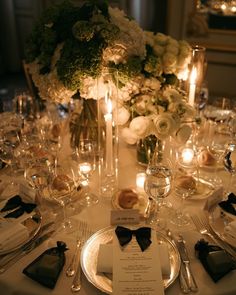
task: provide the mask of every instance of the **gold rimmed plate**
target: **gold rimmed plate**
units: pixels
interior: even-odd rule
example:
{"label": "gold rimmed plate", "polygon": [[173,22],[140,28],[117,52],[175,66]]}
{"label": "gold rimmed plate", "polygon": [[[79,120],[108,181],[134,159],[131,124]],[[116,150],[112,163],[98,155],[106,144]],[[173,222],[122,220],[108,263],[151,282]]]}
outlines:
{"label": "gold rimmed plate", "polygon": [[[112,242],[112,238],[115,227],[108,227],[98,231],[92,236],[89,239],[85,244],[82,250],[81,255],[81,266],[84,273],[89,282],[93,284],[96,288],[107,294],[112,294],[112,276],[104,273],[97,273],[97,261],[99,248],[100,244],[108,244]],[[163,280],[164,287],[165,289],[173,283],[177,277],[179,272],[180,266],[180,259],[178,251],[175,245],[165,236],[159,232],[156,232],[156,235],[158,243],[163,243],[167,245],[169,253],[171,273],[170,271],[170,277]]]}

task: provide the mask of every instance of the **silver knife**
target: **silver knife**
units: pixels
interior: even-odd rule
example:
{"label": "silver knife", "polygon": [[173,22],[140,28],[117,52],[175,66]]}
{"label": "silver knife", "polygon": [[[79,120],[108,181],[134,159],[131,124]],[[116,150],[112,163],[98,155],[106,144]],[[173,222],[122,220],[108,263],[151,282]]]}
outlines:
{"label": "silver knife", "polygon": [[22,247],[22,251],[17,251],[5,264],[1,265],[0,272],[1,275],[3,273],[8,269],[23,257],[29,253],[41,244],[51,236],[55,231],[56,230],[52,230],[52,231],[46,233],[40,236],[39,236],[30,243]]}
{"label": "silver knife", "polygon": [[187,282],[189,287],[191,291],[196,292],[198,291],[198,287],[197,285],[190,266],[190,262],[189,258],[183,237],[180,235],[179,235],[176,243],[180,254],[181,259],[185,267],[185,268],[187,275]]}

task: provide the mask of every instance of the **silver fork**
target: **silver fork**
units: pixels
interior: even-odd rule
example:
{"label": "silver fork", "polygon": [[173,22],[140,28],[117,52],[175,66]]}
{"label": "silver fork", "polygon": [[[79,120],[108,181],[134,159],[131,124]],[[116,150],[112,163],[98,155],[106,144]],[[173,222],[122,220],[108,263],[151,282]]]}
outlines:
{"label": "silver fork", "polygon": [[66,272],[66,275],[69,277],[73,276],[75,274],[76,270],[76,266],[77,258],[79,253],[81,242],[82,236],[84,231],[87,226],[88,225],[84,222],[80,222],[77,233],[76,246],[76,248],[70,264]]}
{"label": "silver fork", "polygon": [[235,259],[236,259],[236,251],[227,244],[224,242],[220,240],[215,237],[214,233],[210,227],[207,220],[205,216],[202,216],[201,218],[195,215],[192,215],[191,217],[193,222],[195,225],[197,230],[203,235],[207,236],[215,243],[220,247],[224,249],[227,252]]}
{"label": "silver fork", "polygon": [[75,274],[71,287],[71,291],[74,292],[79,292],[81,288],[81,273],[80,256],[81,250],[84,244],[92,233],[92,231],[86,226],[82,231],[82,236],[80,242],[80,244],[78,252],[77,268]]}

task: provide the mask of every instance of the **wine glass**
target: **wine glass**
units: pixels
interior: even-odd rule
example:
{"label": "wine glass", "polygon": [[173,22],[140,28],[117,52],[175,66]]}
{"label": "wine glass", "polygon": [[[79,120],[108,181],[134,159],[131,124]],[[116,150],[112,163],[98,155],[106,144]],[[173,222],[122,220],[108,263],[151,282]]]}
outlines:
{"label": "wine glass", "polygon": [[163,199],[167,197],[171,190],[172,174],[170,166],[164,163],[150,163],[146,170],[146,177],[145,181],[144,186],[145,191],[151,199],[155,201],[156,204],[154,216],[150,222],[150,224],[154,224],[161,229],[165,228],[166,224],[166,219],[161,216],[161,212],[164,204]]}
{"label": "wine glass", "polygon": [[53,176],[52,177],[48,187],[49,195],[50,195],[50,199],[56,202],[62,207],[63,211],[63,218],[61,231],[68,233],[74,230],[77,223],[67,216],[67,212],[66,207],[72,202],[73,194],[75,190],[75,186],[74,181],[70,174],[68,170],[58,165]]}
{"label": "wine glass", "polygon": [[76,149],[77,160],[78,166],[78,170],[81,177],[81,178],[80,182],[84,191],[84,193],[83,198],[79,201],[81,205],[86,206],[90,206],[96,204],[98,201],[98,197],[90,191],[89,181],[96,167],[96,145],[94,141],[87,139],[81,139],[78,146]]}

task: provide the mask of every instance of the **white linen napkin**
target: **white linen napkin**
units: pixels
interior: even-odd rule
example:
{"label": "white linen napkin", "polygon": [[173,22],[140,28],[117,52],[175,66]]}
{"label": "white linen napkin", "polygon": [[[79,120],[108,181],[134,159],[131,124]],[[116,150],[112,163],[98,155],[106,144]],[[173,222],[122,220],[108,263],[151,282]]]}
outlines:
{"label": "white linen napkin", "polygon": [[8,222],[0,221],[0,251],[5,251],[9,249],[9,248],[13,248],[19,245],[25,241],[29,238],[29,232],[27,228],[27,227],[20,223],[15,223],[10,225]]}
{"label": "white linen napkin", "polygon": [[[112,244],[100,244],[98,253],[97,264],[97,272],[112,273],[113,250]],[[170,268],[170,261],[169,256],[168,249],[167,245],[163,244],[159,244],[158,247],[159,247],[160,259],[162,275],[164,277],[169,277],[171,269]]]}
{"label": "white linen napkin", "polygon": [[229,236],[234,239],[236,239],[236,220],[233,221],[229,223],[229,224],[225,226],[224,230],[225,234]]}

